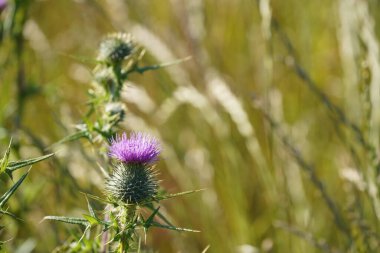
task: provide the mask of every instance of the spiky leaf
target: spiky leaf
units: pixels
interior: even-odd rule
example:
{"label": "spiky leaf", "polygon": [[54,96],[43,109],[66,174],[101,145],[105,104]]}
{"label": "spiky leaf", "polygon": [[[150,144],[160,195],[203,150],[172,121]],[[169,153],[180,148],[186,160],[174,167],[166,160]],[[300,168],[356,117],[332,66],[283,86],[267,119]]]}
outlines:
{"label": "spiky leaf", "polygon": [[[167,225],[172,226],[174,225],[159,211],[158,210],[157,216],[163,220]],[[155,209],[153,205],[153,203],[148,203],[145,205],[143,206],[146,207],[151,210],[154,211]]]}
{"label": "spiky leaf", "polygon": [[11,140],[7,149],[3,157],[0,162],[0,174],[4,173],[4,172],[6,169],[8,165],[9,158],[11,146],[12,140]]}
{"label": "spiky leaf", "polygon": [[1,210],[0,209],[0,214],[3,214],[11,217],[18,220],[22,220],[13,214],[7,211]]}
{"label": "spiky leaf", "polygon": [[155,197],[155,200],[160,201],[160,200],[164,200],[172,198],[186,195],[198,192],[205,190],[206,189],[199,189],[197,190],[188,191],[172,194],[170,194],[158,196]]}
{"label": "spiky leaf", "polygon": [[77,140],[84,137],[87,138],[88,138],[90,134],[89,134],[88,130],[82,130],[67,136],[59,141],[53,144],[51,147],[62,144],[67,142],[71,142],[72,141]]}
{"label": "spiky leaf", "polygon": [[43,220],[52,220],[61,222],[71,224],[81,225],[86,227],[90,225],[91,225],[89,221],[87,219],[74,217],[58,216],[45,216]]}
{"label": "spiky leaf", "polygon": [[157,207],[154,211],[144,223],[144,227],[147,228],[149,228],[151,225],[155,216],[158,212],[160,208],[161,207]]}
{"label": "spiky leaf", "polygon": [[53,153],[50,154],[38,157],[20,161],[11,162],[10,161],[6,167],[6,171],[12,178],[12,172],[23,167],[29,166],[36,163],[44,160],[49,158],[55,154]]}
{"label": "spiky leaf", "polygon": [[97,196],[82,192],[80,192],[86,195],[86,197],[88,197],[97,201],[108,204],[114,204],[116,203],[105,199],[103,199]]}
{"label": "spiky leaf", "polygon": [[96,217],[84,214],[82,216],[89,222],[91,226],[96,225],[102,224],[100,223],[102,222],[98,219]]}
{"label": "spiky leaf", "polygon": [[201,231],[186,228],[182,228],[171,226],[161,224],[157,222],[152,221],[151,226],[167,229],[176,231],[185,232],[199,232]]}
{"label": "spiky leaf", "polygon": [[96,214],[87,197],[87,195],[85,195],[88,206],[89,211],[91,216],[95,218],[97,218]]}
{"label": "spiky leaf", "polygon": [[4,194],[0,199],[0,208],[2,208],[13,194],[22,183],[28,175],[29,171],[28,171],[5,193]]}

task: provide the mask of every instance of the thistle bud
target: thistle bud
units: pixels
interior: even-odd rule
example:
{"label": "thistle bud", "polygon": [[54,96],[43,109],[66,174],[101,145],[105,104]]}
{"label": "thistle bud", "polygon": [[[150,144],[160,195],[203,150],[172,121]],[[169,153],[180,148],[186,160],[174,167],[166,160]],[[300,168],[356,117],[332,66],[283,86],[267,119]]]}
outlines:
{"label": "thistle bud", "polygon": [[113,91],[117,89],[118,85],[117,86],[116,78],[111,68],[99,68],[95,70],[94,75],[94,79],[96,82],[98,84],[105,88],[105,89],[109,91]]}
{"label": "thistle bud", "polygon": [[129,56],[136,52],[137,48],[137,43],[133,39],[132,34],[119,33],[109,35],[106,39],[101,42],[97,59],[102,62],[111,63],[119,63]]}
{"label": "thistle bud", "polygon": [[119,120],[121,120],[124,118],[126,110],[126,106],[122,103],[118,102],[110,102],[105,105],[105,112],[107,116],[115,117]]}
{"label": "thistle bud", "polygon": [[149,167],[142,164],[127,164],[119,163],[115,168],[112,174],[106,182],[106,192],[109,197],[114,200],[122,202],[128,204],[138,204],[146,200],[152,199],[157,193],[158,183],[155,177],[156,174],[153,167]]}
{"label": "thistle bud", "polygon": [[155,177],[156,173],[154,169],[154,162],[158,161],[158,156],[160,152],[160,147],[159,143],[155,138],[139,133],[132,133],[128,139],[126,133],[111,140],[111,145],[109,149],[109,155],[117,160],[117,163],[111,175],[106,182],[106,193],[111,199],[129,204],[138,204],[146,200],[152,199],[157,193],[158,183]]}

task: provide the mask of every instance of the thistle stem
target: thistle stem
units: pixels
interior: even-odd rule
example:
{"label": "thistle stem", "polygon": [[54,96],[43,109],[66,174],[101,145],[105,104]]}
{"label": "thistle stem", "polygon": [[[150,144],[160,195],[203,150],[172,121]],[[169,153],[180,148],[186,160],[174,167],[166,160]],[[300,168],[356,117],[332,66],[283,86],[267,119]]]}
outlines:
{"label": "thistle stem", "polygon": [[119,253],[126,253],[130,247],[130,243],[131,239],[134,230],[135,229],[130,227],[130,224],[133,224],[135,218],[136,212],[136,205],[129,205],[131,206],[121,207],[120,214],[119,225],[122,231],[121,230],[121,235],[119,249]]}

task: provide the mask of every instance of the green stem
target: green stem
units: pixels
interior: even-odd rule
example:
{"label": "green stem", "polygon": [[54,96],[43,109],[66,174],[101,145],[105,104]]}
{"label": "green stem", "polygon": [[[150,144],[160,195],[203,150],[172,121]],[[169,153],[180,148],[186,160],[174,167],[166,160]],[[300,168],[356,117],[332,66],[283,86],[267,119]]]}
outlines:
{"label": "green stem", "polygon": [[119,253],[126,253],[130,247],[130,243],[131,241],[134,228],[129,226],[134,223],[134,221],[136,213],[136,206],[134,205],[133,205],[125,207],[121,207],[119,225],[121,229],[120,229],[122,234],[121,235],[119,249]]}
{"label": "green stem", "polygon": [[127,253],[127,252],[129,248],[129,243],[128,238],[125,237],[127,237],[126,234],[123,233],[121,239],[120,247],[119,252],[122,253]]}
{"label": "green stem", "polygon": [[121,67],[119,64],[115,64],[117,65],[112,66],[112,69],[114,73],[115,78],[116,76],[116,81],[117,85],[116,89],[111,92],[112,94],[111,93],[112,98],[111,98],[113,102],[118,101],[120,98],[120,92],[122,88],[123,84],[123,78],[121,72]]}

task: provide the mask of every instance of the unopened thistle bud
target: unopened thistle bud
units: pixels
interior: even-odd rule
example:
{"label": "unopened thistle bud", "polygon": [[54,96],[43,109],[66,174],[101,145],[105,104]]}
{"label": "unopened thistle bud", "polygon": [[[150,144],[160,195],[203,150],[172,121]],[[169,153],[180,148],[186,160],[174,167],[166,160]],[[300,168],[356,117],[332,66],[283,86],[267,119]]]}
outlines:
{"label": "unopened thistle bud", "polygon": [[111,63],[118,63],[122,61],[129,56],[135,53],[138,47],[131,34],[119,33],[109,35],[106,39],[101,42],[97,59],[102,62]]}
{"label": "unopened thistle bud", "polygon": [[105,112],[108,117],[114,117],[118,120],[122,121],[125,115],[126,109],[126,108],[124,104],[119,102],[110,102],[105,105]]}
{"label": "unopened thistle bud", "polygon": [[118,161],[111,175],[106,182],[106,192],[109,197],[114,200],[129,204],[138,204],[151,199],[157,194],[158,183],[155,177],[154,162],[158,161],[158,156],[160,152],[160,146],[158,141],[154,138],[141,133],[132,133],[129,138],[125,133],[121,136],[117,136],[115,139],[111,140],[111,145],[109,151],[110,156]]}
{"label": "unopened thistle bud", "polygon": [[96,68],[94,72],[94,79],[97,84],[100,85],[109,91],[113,91],[117,89],[118,86],[116,80],[114,73],[111,68],[103,67],[101,68]]}

